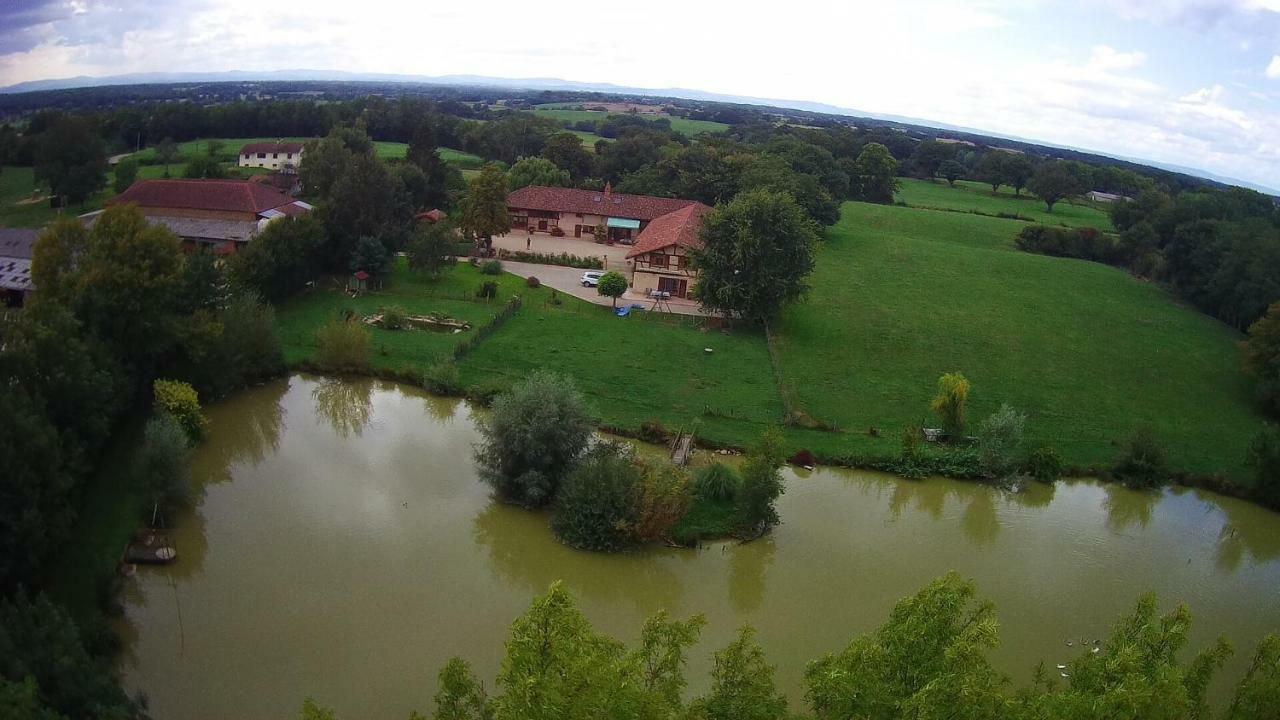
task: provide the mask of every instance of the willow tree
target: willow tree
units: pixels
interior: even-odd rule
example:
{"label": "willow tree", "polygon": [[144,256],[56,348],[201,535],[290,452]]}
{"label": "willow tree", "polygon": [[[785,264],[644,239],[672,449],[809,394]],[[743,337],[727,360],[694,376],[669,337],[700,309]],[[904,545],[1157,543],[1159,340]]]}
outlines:
{"label": "willow tree", "polygon": [[932,411],[938,414],[945,432],[953,439],[959,438],[964,433],[966,404],[970,389],[970,383],[960,372],[942,374],[938,382],[937,393],[931,404]]}

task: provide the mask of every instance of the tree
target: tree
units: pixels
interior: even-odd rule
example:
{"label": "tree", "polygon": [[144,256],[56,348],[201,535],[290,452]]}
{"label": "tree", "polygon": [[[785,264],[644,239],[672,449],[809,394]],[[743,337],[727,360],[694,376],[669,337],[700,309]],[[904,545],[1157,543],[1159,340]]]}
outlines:
{"label": "tree", "polygon": [[40,289],[35,302],[57,302],[69,307],[88,332],[145,375],[176,340],[175,293],[182,269],[182,255],[177,237],[167,229],[149,224],[135,207],[120,205],[106,208],[91,229],[86,229],[77,221],[65,217],[43,232],[33,251],[32,281]]}
{"label": "tree", "polygon": [[1008,182],[1007,162],[1011,154],[1003,151],[991,150],[984,154],[977,164],[976,174],[979,179],[991,186],[993,195],[998,193],[999,186]]}
{"label": "tree", "polygon": [[739,535],[749,539],[764,535],[780,522],[774,507],[775,500],[785,491],[779,470],[784,462],[785,455],[782,434],[774,427],[764,432],[757,443],[751,450],[741,468],[741,484],[737,493],[735,508],[736,519]]}
{"label": "tree", "polygon": [[105,145],[86,119],[79,117],[63,116],[37,138],[34,160],[34,176],[36,181],[46,183],[54,196],[64,199],[66,203],[81,204],[106,184],[107,162]]}
{"label": "tree", "polygon": [[962,438],[965,428],[965,409],[970,389],[969,381],[959,371],[942,375],[938,382],[937,393],[931,404],[931,408],[940,418],[944,431],[953,442]]}
{"label": "tree", "polygon": [[1280,637],[1268,635],[1260,642],[1253,659],[1244,677],[1237,686],[1231,703],[1225,716],[1225,720],[1263,720],[1280,717]]}
{"label": "tree", "polygon": [[711,690],[707,695],[696,700],[691,707],[690,717],[702,720],[783,720],[787,715],[786,697],[776,690],[773,678],[774,668],[766,662],[763,650],[754,640],[754,629],[743,626],[735,640],[722,650],[715,653]]}
{"label": "tree", "polygon": [[592,167],[592,154],[588,152],[579,136],[569,132],[561,132],[548,137],[542,156],[567,172],[572,179],[580,179],[590,175]]}
{"label": "tree", "polygon": [[[75,478],[66,464],[57,429],[50,421],[31,391],[17,384],[0,393],[0,417],[4,423],[4,432],[0,433],[0,458],[6,473],[0,476],[0,589],[8,589],[19,583],[31,580],[46,558],[66,537],[74,513],[67,499]],[[5,629],[0,626],[0,637]]]}
{"label": "tree", "polygon": [[598,282],[597,289],[598,295],[609,297],[613,300],[613,307],[616,308],[618,298],[622,296],[628,288],[628,284],[624,275],[616,271],[609,271],[600,277]]}
{"label": "tree", "polygon": [[327,233],[328,244],[324,256],[325,263],[331,270],[346,269],[362,237],[377,238],[389,252],[401,248],[411,232],[413,210],[408,193],[397,177],[389,170],[387,165],[370,153],[353,156],[334,181],[320,209],[320,217]]}
{"label": "tree", "polygon": [[938,174],[947,180],[948,184],[953,187],[956,181],[962,177],[965,173],[965,167],[959,162],[953,159],[949,159],[944,161],[939,167]]}
{"label": "tree", "polygon": [[537,371],[496,399],[490,414],[477,423],[482,440],[474,449],[481,479],[490,484],[503,500],[528,506],[545,506],[553,500],[562,480],[576,464],[587,446],[593,427],[585,402],[572,381],[547,372]]}
{"label": "tree", "polygon": [[193,444],[203,438],[207,422],[201,411],[198,394],[194,388],[187,382],[175,380],[156,380],[153,384],[153,388],[156,411],[168,414],[176,420]]}
{"label": "tree", "polygon": [[349,320],[334,319],[316,331],[317,362],[322,368],[339,372],[350,372],[362,370],[368,366],[368,357],[370,341],[370,333],[363,323],[356,320]]}
{"label": "tree", "polygon": [[322,254],[325,243],[325,232],[320,220],[312,214],[302,216],[279,218],[268,223],[245,248],[232,256],[229,265],[231,277],[244,286],[250,288],[269,301],[278,302],[302,290],[320,271]]}
{"label": "tree", "polygon": [[433,699],[435,710],[432,716],[433,720],[490,720],[493,715],[482,685],[475,677],[469,664],[460,658],[452,658],[441,670],[438,676],[438,689]]}
{"label": "tree", "polygon": [[1008,699],[1002,694],[1003,682],[984,655],[998,644],[998,628],[992,603],[978,600],[975,585],[951,572],[911,597],[898,601],[888,620],[873,633],[856,639],[844,649],[809,664],[805,672],[806,696],[818,720],[855,717],[879,720],[894,720],[901,717],[926,718],[950,717],[968,720],[1007,717]]}
{"label": "tree", "polygon": [[920,177],[932,179],[938,173],[941,165],[946,161],[954,158],[954,148],[951,144],[943,143],[932,139],[921,142],[912,155],[911,163]]}
{"label": "tree", "polygon": [[164,177],[169,178],[169,166],[178,155],[178,148],[173,139],[169,137],[165,137],[157,145],[154,150],[155,156],[164,167]]}
{"label": "tree", "polygon": [[1263,504],[1273,509],[1280,509],[1280,433],[1275,426],[1269,425],[1256,434],[1251,443],[1248,452],[1248,460],[1254,471],[1254,496]]}
{"label": "tree", "polygon": [[381,241],[374,237],[361,237],[353,251],[350,263],[351,273],[362,271],[376,277],[381,277],[390,273],[393,263],[393,258]]}
{"label": "tree", "polygon": [[1052,162],[1043,164],[1037,169],[1027,185],[1028,189],[1040,197],[1046,204],[1048,212],[1052,212],[1054,206],[1058,201],[1078,195],[1083,192],[1084,188],[1075,174],[1062,162]]}
{"label": "tree", "polygon": [[899,184],[896,178],[898,170],[898,163],[885,146],[879,143],[868,143],[859,154],[854,166],[858,188],[858,197],[869,202],[892,203]]}
{"label": "tree", "polygon": [[1247,339],[1242,343],[1245,371],[1255,379],[1257,396],[1266,411],[1274,416],[1280,416],[1280,302],[1276,302],[1269,307],[1264,315],[1249,326]]}
{"label": "tree", "polygon": [[981,423],[977,434],[979,458],[983,470],[989,477],[1000,478],[1007,476],[1012,470],[1017,458],[1025,427],[1026,416],[1016,411],[1009,404],[1003,403],[998,410]]}
{"label": "tree", "polygon": [[775,316],[785,303],[803,296],[807,289],[806,279],[814,265],[814,249],[818,236],[817,227],[789,195],[767,190],[752,190],[741,194],[728,204],[720,207],[705,216],[701,232],[702,246],[691,250],[691,257],[701,273],[694,293],[705,310],[754,321],[765,321]]}
{"label": "tree", "polygon": [[528,186],[543,186],[570,187],[570,173],[566,170],[560,168],[550,161],[542,157],[521,157],[510,169],[507,176],[509,189],[513,191]]}
{"label": "tree", "polygon": [[190,179],[220,179],[226,177],[226,172],[218,158],[211,153],[194,154],[189,160],[183,171],[183,177]]}
{"label": "tree", "polygon": [[189,440],[176,418],[165,412],[155,414],[147,423],[142,443],[134,459],[134,476],[156,508],[160,510],[170,509],[186,502],[189,496],[189,481],[187,463]]}
{"label": "tree", "polygon": [[1167,455],[1163,445],[1156,436],[1153,429],[1147,425],[1139,425],[1123,440],[1120,453],[1112,469],[1112,473],[1116,479],[1130,487],[1139,488],[1151,488],[1160,486],[1168,481],[1168,470]]}
{"label": "tree", "polygon": [[1021,189],[1025,187],[1034,173],[1035,168],[1029,159],[1020,154],[1016,154],[1004,160],[1004,182],[1014,188],[1016,196],[1020,196]]}
{"label": "tree", "polygon": [[126,190],[136,181],[138,170],[138,162],[130,158],[126,158],[117,163],[114,168],[114,175],[113,188],[114,192],[118,194],[122,193]]}
{"label": "tree", "polygon": [[635,522],[641,471],[634,463],[629,446],[620,443],[600,442],[590,449],[580,463],[565,478],[556,495],[550,525],[558,539],[574,548],[608,552],[621,550],[629,543]]}
{"label": "tree", "polygon": [[487,249],[492,247],[492,236],[496,234],[504,234],[510,230],[510,217],[507,210],[506,198],[508,193],[505,175],[500,167],[493,163],[488,163],[481,170],[479,175],[472,180],[468,191],[460,203],[459,227],[465,236],[475,241]]}
{"label": "tree", "polygon": [[406,249],[409,267],[412,271],[423,273],[431,277],[437,277],[456,263],[457,235],[451,223],[445,220],[433,223],[420,223]]}

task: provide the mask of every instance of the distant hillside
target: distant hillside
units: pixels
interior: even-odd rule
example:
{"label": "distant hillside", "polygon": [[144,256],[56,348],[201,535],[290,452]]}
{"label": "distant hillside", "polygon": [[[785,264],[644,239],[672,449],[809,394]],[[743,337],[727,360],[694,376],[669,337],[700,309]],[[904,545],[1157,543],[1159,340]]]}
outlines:
{"label": "distant hillside", "polygon": [[332,70],[291,69],[275,71],[166,72],[138,73],[97,77],[85,76],[24,82],[0,88],[0,113],[7,108],[21,112],[32,107],[18,108],[14,96],[48,93],[85,88],[154,85],[186,85],[202,83],[370,83],[402,86],[405,91],[414,86],[445,88],[504,88],[529,91],[562,91],[746,105],[765,110],[790,110],[851,119],[856,122],[874,121],[878,124],[889,124],[923,135],[943,134],[990,145],[1007,145],[1012,142],[1051,156],[1063,151],[1098,158],[1106,158],[1201,178],[1217,183],[1247,187],[1267,194],[1280,196],[1280,190],[1199,169],[1135,158],[1106,155],[1082,148],[1056,145],[1016,136],[997,135],[977,129],[912,117],[870,112],[816,102],[733,95],[683,88],[643,88],[551,78],[512,78],[471,75],[448,75],[436,76],[388,73],[360,73]]}

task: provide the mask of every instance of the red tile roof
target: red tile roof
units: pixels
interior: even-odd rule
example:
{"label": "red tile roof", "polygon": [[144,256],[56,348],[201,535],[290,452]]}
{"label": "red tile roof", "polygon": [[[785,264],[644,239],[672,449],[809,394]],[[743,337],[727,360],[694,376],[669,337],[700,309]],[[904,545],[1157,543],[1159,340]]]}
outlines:
{"label": "red tile roof", "polygon": [[690,205],[652,220],[640,233],[634,246],[625,257],[630,258],[674,245],[685,247],[697,247],[701,245],[699,234],[704,216],[712,210],[709,206],[696,202]]}
{"label": "red tile roof", "polygon": [[172,208],[234,212],[256,214],[294,202],[288,195],[266,185],[239,180],[156,179],[137,181],[123,193],[110,200],[108,204],[134,203],[143,208]]}
{"label": "red tile roof", "polygon": [[432,209],[432,210],[416,214],[414,219],[423,220],[433,223],[438,222],[446,218],[446,213],[438,209]]}
{"label": "red tile roof", "polygon": [[690,200],[624,194],[556,187],[532,186],[519,189],[509,194],[507,203],[510,208],[519,209],[592,214],[645,221],[649,221],[695,203]]}
{"label": "red tile roof", "polygon": [[251,176],[248,182],[263,184],[274,188],[286,193],[289,193],[299,186],[299,176],[295,174],[281,173],[265,173]]}
{"label": "red tile roof", "polygon": [[290,142],[280,141],[278,142],[264,142],[250,143],[243,146],[240,150],[241,155],[250,155],[260,153],[298,153],[302,151],[304,144],[300,142]]}

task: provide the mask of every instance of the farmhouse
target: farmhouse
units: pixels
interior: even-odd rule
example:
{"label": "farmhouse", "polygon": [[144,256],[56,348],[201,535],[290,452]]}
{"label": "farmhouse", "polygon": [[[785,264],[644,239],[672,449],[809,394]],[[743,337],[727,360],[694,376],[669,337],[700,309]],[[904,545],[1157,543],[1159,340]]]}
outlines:
{"label": "farmhouse", "polygon": [[701,245],[699,234],[703,218],[712,209],[700,203],[694,202],[684,207],[654,219],[639,234],[635,246],[625,257],[634,263],[631,285],[634,292],[651,295],[655,292],[667,293],[669,297],[688,298],[697,272],[690,266],[688,250]]}
{"label": "farmhouse", "polygon": [[[183,240],[185,250],[192,251],[198,247],[208,247],[218,254],[231,254],[248,242],[270,221],[278,218],[308,214],[313,207],[265,184],[236,180],[143,180],[135,183],[123,193],[108,201],[109,205],[134,203],[150,223],[169,228]],[[100,213],[96,212],[81,216],[91,225]]]}
{"label": "farmhouse", "polygon": [[1090,191],[1086,193],[1086,198],[1093,201],[1103,203],[1112,203],[1122,199],[1127,200],[1132,199],[1127,196],[1099,191]]}
{"label": "farmhouse", "polygon": [[258,167],[289,171],[295,170],[300,163],[304,148],[303,142],[296,142],[277,141],[251,143],[244,145],[240,150],[238,162],[238,167]]}
{"label": "farmhouse", "polygon": [[[554,187],[532,186],[519,189],[509,194],[507,201],[513,229],[530,233],[540,232],[628,244],[633,243],[650,222],[669,213],[693,205],[696,201],[614,193],[607,184],[603,191],[596,191]],[[605,233],[604,239],[596,236],[601,232]]]}
{"label": "farmhouse", "polygon": [[34,287],[31,283],[31,263],[32,251],[39,234],[37,230],[21,228],[0,228],[0,307],[23,307],[29,299]]}

